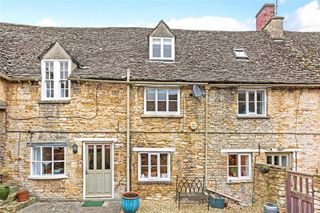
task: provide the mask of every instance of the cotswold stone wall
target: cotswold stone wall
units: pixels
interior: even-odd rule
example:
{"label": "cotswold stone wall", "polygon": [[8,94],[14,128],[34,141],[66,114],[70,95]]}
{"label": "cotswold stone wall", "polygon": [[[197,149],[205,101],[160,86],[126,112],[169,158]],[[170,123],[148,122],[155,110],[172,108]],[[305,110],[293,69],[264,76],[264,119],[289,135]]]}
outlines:
{"label": "cotswold stone wall", "polygon": [[[115,193],[119,198],[120,192],[125,190],[126,176],[126,86],[118,84],[72,82],[71,103],[62,104],[55,103],[47,104],[39,102],[40,90],[38,83],[11,83],[8,92],[8,109],[7,142],[6,157],[7,167],[13,174],[15,178],[20,181],[35,194],[42,198],[55,199],[82,199],[83,188],[82,147],[81,142],[77,142],[74,138],[117,138],[114,157],[115,165]],[[246,119],[237,117],[237,88],[211,88],[209,92],[208,135],[208,187],[240,199],[250,205],[252,198],[253,186],[252,181],[247,182],[227,183],[227,155],[222,153],[220,149],[239,149],[250,148],[257,149],[260,143],[261,149],[280,148],[278,149],[296,148],[303,149],[297,155],[297,159],[293,162],[298,171],[316,173],[319,168],[320,138],[319,134],[320,124],[320,94],[318,89],[298,89],[278,88],[268,89],[268,117],[263,119]],[[141,192],[143,198],[154,199],[164,199],[173,198],[175,191],[175,175],[185,175],[202,176],[205,172],[205,97],[197,99],[191,96],[192,86],[181,86],[181,117],[161,118],[144,116],[143,109],[144,86],[131,86],[131,147],[158,148],[175,148],[176,150],[171,156],[171,182],[164,184],[159,183],[147,184],[138,182],[138,153],[132,151],[131,156],[132,165],[131,172],[132,190]],[[32,180],[28,178],[30,171],[30,148],[26,147],[26,142],[56,142],[63,141],[68,142],[66,159],[67,163],[66,171],[68,178],[60,180]],[[261,155],[253,154],[252,161],[265,163],[265,157],[262,152]],[[79,147],[78,153],[73,155],[71,147],[73,143],[77,143]],[[197,123],[198,127],[194,132],[190,128],[191,121]]]}
{"label": "cotswold stone wall", "polygon": [[278,207],[281,212],[285,213],[286,211],[286,169],[270,166],[270,171],[266,173],[262,173],[258,170],[264,164],[255,164],[254,187],[254,205],[261,207],[261,213],[263,210],[263,205],[268,202],[275,203]]}

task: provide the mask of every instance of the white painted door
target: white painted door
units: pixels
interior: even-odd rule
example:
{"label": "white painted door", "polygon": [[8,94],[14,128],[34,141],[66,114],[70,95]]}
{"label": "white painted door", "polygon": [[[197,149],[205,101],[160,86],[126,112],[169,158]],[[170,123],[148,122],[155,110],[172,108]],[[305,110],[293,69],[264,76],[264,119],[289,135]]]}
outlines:
{"label": "white painted door", "polygon": [[111,157],[112,155],[111,144],[86,144],[86,172],[85,170],[86,178],[86,197],[93,197],[112,196],[112,161]]}

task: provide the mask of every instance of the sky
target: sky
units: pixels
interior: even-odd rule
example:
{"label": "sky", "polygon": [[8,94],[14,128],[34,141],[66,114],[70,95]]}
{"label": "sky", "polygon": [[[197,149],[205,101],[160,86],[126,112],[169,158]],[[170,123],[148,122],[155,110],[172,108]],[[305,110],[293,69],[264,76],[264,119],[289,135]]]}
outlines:
{"label": "sky", "polygon": [[[277,0],[116,0],[8,0],[0,0],[0,22],[45,26],[78,27],[114,27],[121,26],[136,27],[155,27],[160,20],[164,20],[168,24],[170,28],[208,30],[223,30],[238,31],[255,30],[255,16],[264,3],[275,3]],[[320,31],[320,0],[278,0],[278,15],[285,17],[284,24],[286,30],[295,31]]]}

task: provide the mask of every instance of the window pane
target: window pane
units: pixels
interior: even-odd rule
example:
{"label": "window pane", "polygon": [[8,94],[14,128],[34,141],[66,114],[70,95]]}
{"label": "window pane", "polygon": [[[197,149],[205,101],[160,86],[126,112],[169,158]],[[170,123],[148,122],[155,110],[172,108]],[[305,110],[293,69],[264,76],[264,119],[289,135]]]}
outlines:
{"label": "window pane", "polygon": [[141,178],[148,178],[148,166],[141,166]]}
{"label": "window pane", "polygon": [[178,110],[177,101],[169,101],[169,111],[172,112],[177,112]]}
{"label": "window pane", "polygon": [[279,165],[279,156],[274,156],[274,165]]}
{"label": "window pane", "polygon": [[249,166],[241,166],[241,176],[249,176]]}
{"label": "window pane", "polygon": [[158,170],[157,166],[151,166],[151,177],[158,177]]}
{"label": "window pane", "polygon": [[251,113],[255,112],[255,92],[253,91],[249,91],[249,112]]}
{"label": "window pane", "polygon": [[40,175],[41,163],[39,162],[34,162],[33,161],[32,166],[33,175]]}
{"label": "window pane", "polygon": [[152,48],[153,48],[153,52],[152,56],[155,57],[161,57],[161,47],[160,43],[161,43],[160,39],[153,39],[153,43]]}
{"label": "window pane", "polygon": [[285,167],[287,167],[288,166],[287,161],[287,156],[281,156],[282,165],[280,166]]}
{"label": "window pane", "polygon": [[238,156],[236,155],[230,155],[228,156],[229,162],[229,166],[237,166],[238,164]]}
{"label": "window pane", "polygon": [[54,73],[53,72],[53,62],[46,62],[45,65],[46,79],[51,79],[52,81]]}
{"label": "window pane", "polygon": [[150,156],[151,158],[151,166],[150,164],[151,168],[151,177],[158,177],[158,161],[157,163],[158,156],[156,155],[152,155]]}
{"label": "window pane", "polygon": [[255,92],[254,91],[250,91],[249,94],[249,100],[250,102],[254,102],[255,100]]}
{"label": "window pane", "polygon": [[272,156],[267,156],[267,164],[272,164]]}
{"label": "window pane", "polygon": [[39,147],[34,147],[33,150],[33,161],[39,161],[41,160],[40,156],[41,156],[40,150],[42,149]]}
{"label": "window pane", "polygon": [[230,177],[238,177],[238,167],[231,166],[230,168],[229,166],[229,172],[228,173]]}
{"label": "window pane", "polygon": [[260,102],[257,102],[257,114],[263,114],[263,107],[264,103]]}
{"label": "window pane", "polygon": [[158,101],[158,111],[166,111],[166,101]]}
{"label": "window pane", "polygon": [[64,162],[55,162],[54,165],[54,175],[63,174],[64,174]]}
{"label": "window pane", "polygon": [[244,102],[239,102],[238,105],[238,113],[241,114],[246,114],[246,103]]}
{"label": "window pane", "polygon": [[171,39],[164,39],[163,42],[164,42],[163,45],[164,50],[163,51],[164,56],[163,54],[163,56],[167,58],[171,58],[172,45],[171,44]]}
{"label": "window pane", "polygon": [[148,163],[148,154],[140,154],[141,160],[141,165],[146,165],[147,167]]}
{"label": "window pane", "polygon": [[68,62],[60,62],[60,79],[67,79],[68,77]]}
{"label": "window pane", "polygon": [[96,148],[96,161],[97,159],[96,168],[97,170],[100,169],[98,170],[102,169],[102,145],[97,145]]}
{"label": "window pane", "polygon": [[148,101],[154,101],[155,99],[155,89],[147,89],[146,92],[146,97]]}
{"label": "window pane", "polygon": [[106,170],[110,169],[110,145],[105,145],[105,168]]}
{"label": "window pane", "polygon": [[246,101],[246,92],[244,91],[238,91],[238,101]]}
{"label": "window pane", "polygon": [[54,147],[54,159],[55,161],[60,160],[64,160],[64,148],[62,147]]}
{"label": "window pane", "polygon": [[49,80],[45,82],[46,86],[46,97],[50,98],[54,97],[54,82],[50,80]]}
{"label": "window pane", "polygon": [[157,165],[157,155],[151,155],[151,163],[152,167],[153,165]]}
{"label": "window pane", "polygon": [[249,111],[250,113],[255,112],[255,103],[253,102],[249,102]]}
{"label": "window pane", "polygon": [[178,100],[178,91],[176,90],[169,90],[169,100]]}
{"label": "window pane", "polygon": [[42,150],[42,160],[45,161],[50,161],[54,160],[52,158],[52,147],[43,147]]}
{"label": "window pane", "polygon": [[94,145],[88,145],[88,164],[89,170],[93,170],[94,168]]}
{"label": "window pane", "polygon": [[257,91],[257,101],[263,102],[264,100],[265,102],[265,94],[264,96],[265,92],[266,91]]}
{"label": "window pane", "polygon": [[147,101],[147,109],[145,110],[150,111],[155,111],[155,101]]}
{"label": "window pane", "polygon": [[61,97],[69,97],[69,82],[67,81],[60,81],[60,87],[61,93]]}
{"label": "window pane", "polygon": [[249,156],[247,155],[241,155],[241,166],[248,166],[249,164]]}
{"label": "window pane", "polygon": [[158,89],[158,101],[164,101],[162,100],[166,101],[167,99],[167,90],[162,89]]}
{"label": "window pane", "polygon": [[168,178],[167,165],[165,166],[161,166],[160,168],[160,172],[161,176],[159,177],[164,178]]}
{"label": "window pane", "polygon": [[160,165],[164,165],[167,166],[167,160],[168,154],[160,154]]}
{"label": "window pane", "polygon": [[168,168],[168,154],[160,154],[160,178],[167,178],[168,176],[168,175],[167,172],[168,174],[167,168],[168,170],[167,166]]}
{"label": "window pane", "polygon": [[51,163],[47,162],[43,162],[45,163],[42,163],[42,174],[45,175],[52,175],[52,163],[50,162]]}

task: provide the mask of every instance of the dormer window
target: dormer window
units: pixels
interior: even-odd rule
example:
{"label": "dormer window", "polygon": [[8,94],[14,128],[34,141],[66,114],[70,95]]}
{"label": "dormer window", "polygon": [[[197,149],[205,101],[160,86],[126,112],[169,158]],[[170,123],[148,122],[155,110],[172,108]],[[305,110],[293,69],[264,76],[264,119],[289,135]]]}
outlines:
{"label": "dormer window", "polygon": [[244,49],[240,48],[237,48],[233,49],[234,54],[237,60],[238,59],[244,59],[248,60],[249,59],[247,54],[246,53]]}
{"label": "dormer window", "polygon": [[175,52],[174,43],[174,38],[158,37],[150,37],[150,60],[165,60],[174,61],[175,55],[174,57]]}
{"label": "dormer window", "polygon": [[41,99],[44,100],[66,100],[70,99],[70,82],[68,78],[70,74],[71,66],[71,60],[42,60],[42,92]]}

